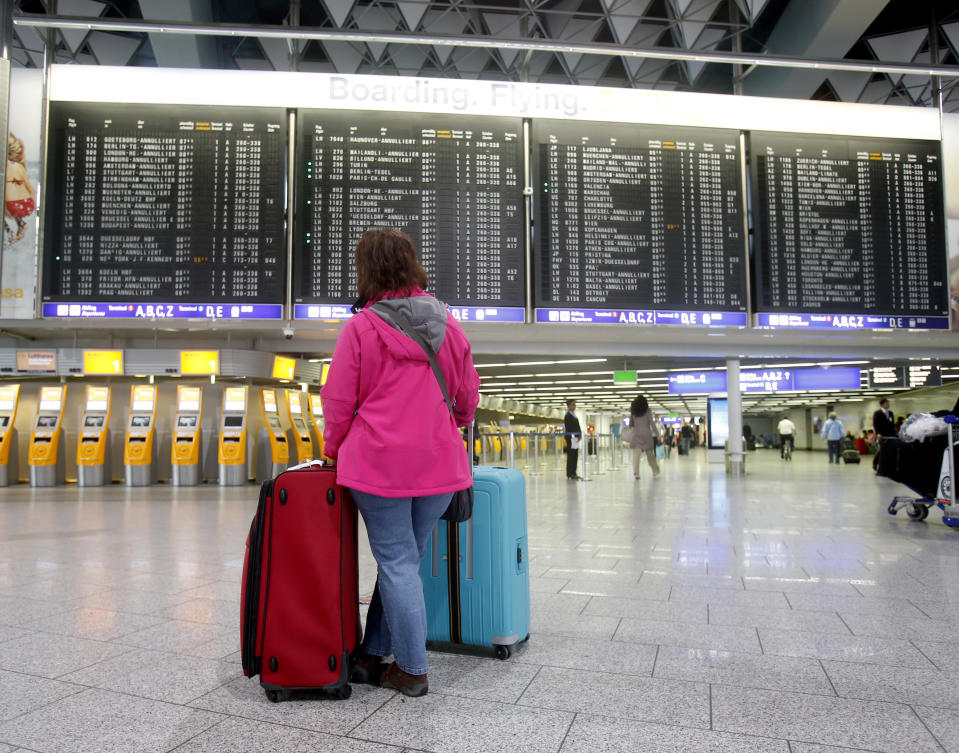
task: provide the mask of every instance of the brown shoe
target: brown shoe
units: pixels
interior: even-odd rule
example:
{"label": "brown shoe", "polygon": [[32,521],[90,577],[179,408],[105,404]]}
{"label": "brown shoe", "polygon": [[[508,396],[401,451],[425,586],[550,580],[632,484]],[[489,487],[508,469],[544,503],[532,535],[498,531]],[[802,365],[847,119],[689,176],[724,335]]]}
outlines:
{"label": "brown shoe", "polygon": [[386,667],[386,664],[382,662],[382,657],[369,654],[361,648],[357,648],[351,659],[350,681],[354,683],[361,684],[379,685],[381,675]]}
{"label": "brown shoe", "polygon": [[404,671],[394,662],[387,667],[380,680],[381,687],[394,689],[409,697],[420,697],[426,695],[428,691],[428,674],[413,675]]}

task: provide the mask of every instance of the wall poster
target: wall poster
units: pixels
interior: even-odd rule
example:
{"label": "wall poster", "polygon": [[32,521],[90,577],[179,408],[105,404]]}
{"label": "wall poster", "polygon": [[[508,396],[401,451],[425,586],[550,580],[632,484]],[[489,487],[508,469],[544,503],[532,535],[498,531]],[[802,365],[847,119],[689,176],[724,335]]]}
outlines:
{"label": "wall poster", "polygon": [[3,231],[0,240],[2,247],[0,258],[0,319],[32,319],[35,315],[36,275],[38,232],[38,210],[40,199],[43,71],[38,69],[12,68],[10,80],[9,121]]}

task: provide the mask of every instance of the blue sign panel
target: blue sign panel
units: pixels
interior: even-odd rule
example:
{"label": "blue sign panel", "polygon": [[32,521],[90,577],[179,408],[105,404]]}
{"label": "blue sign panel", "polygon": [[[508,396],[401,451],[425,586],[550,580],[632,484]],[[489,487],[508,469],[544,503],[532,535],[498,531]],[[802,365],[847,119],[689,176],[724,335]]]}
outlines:
{"label": "blue sign panel", "polygon": [[[520,307],[449,306],[449,312],[460,322],[512,322],[523,323],[525,319],[525,309]],[[348,319],[353,315],[349,305],[321,304],[294,304],[294,319],[343,320]]]}
{"label": "blue sign panel", "polygon": [[[740,392],[745,393],[766,393],[784,391],[825,390],[857,390],[861,388],[861,373],[859,368],[835,366],[827,368],[818,367],[789,369],[743,369],[740,373]],[[727,375],[725,371],[685,372],[669,375],[669,393],[674,394],[722,393],[727,391]]]}
{"label": "blue sign panel", "polygon": [[883,316],[861,315],[819,314],[769,314],[759,313],[757,317],[757,326],[763,328],[807,329],[822,330],[892,329],[949,329],[949,316]]}
{"label": "blue sign panel", "polygon": [[740,391],[744,393],[761,392],[777,392],[797,389],[794,385],[794,371],[787,369],[765,369],[761,370],[740,370]]}
{"label": "blue sign panel", "polygon": [[669,375],[669,394],[688,394],[725,392],[727,388],[727,376],[725,371],[710,371],[706,372],[688,372]]}
{"label": "blue sign panel", "polygon": [[795,389],[800,390],[857,390],[861,388],[861,370],[857,367],[834,366],[829,368],[822,368],[800,369],[795,370]]}
{"label": "blue sign panel", "polygon": [[594,309],[536,308],[534,320],[538,323],[599,323],[629,325],[677,325],[699,327],[747,327],[747,314],[743,312],[681,311],[666,311],[623,309]]}
{"label": "blue sign panel", "polygon": [[279,320],[283,318],[283,304],[247,304],[193,303],[187,304],[122,302],[124,303],[43,303],[42,317],[51,318],[67,318],[90,319],[106,318],[145,319],[238,319]]}

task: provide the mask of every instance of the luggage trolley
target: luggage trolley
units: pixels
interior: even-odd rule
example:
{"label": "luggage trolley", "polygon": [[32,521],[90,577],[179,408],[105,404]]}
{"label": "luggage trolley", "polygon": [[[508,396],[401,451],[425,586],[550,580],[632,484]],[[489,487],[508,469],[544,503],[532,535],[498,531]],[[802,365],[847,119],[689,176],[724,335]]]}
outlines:
{"label": "luggage trolley", "polygon": [[948,424],[949,438],[937,437],[925,442],[904,443],[899,440],[884,440],[881,452],[889,454],[880,461],[880,474],[904,484],[917,493],[919,497],[895,496],[886,511],[894,516],[902,508],[911,520],[918,521],[926,519],[932,506],[938,506],[943,512],[942,523],[959,530],[959,505],[953,480],[956,468],[956,448],[959,443],[959,423]]}

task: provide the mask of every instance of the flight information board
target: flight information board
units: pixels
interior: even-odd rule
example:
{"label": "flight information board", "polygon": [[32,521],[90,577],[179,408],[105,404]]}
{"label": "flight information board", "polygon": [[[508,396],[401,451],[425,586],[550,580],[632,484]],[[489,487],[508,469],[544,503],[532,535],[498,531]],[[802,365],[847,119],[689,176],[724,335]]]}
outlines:
{"label": "flight information board", "polygon": [[753,132],[751,138],[755,241],[755,275],[760,326],[834,329],[881,328],[947,328],[948,320],[941,161],[939,142],[764,133]]}
{"label": "flight information board", "polygon": [[592,322],[745,326],[747,292],[742,163],[739,131],[573,121],[534,120],[533,127],[536,198],[536,322]]}
{"label": "flight information board", "polygon": [[350,315],[345,303],[356,298],[354,249],[364,231],[377,226],[396,227],[412,236],[429,280],[429,291],[451,306],[455,316],[463,320],[521,321],[525,319],[525,226],[523,200],[523,135],[521,119],[430,114],[300,110],[298,125],[297,179],[298,195],[294,285],[295,315],[300,318],[340,318]]}
{"label": "flight information board", "polygon": [[277,109],[52,102],[50,117],[50,153],[45,210],[43,305],[44,316],[82,317],[211,318],[282,318],[286,271],[284,211],[287,143],[286,111]]}

